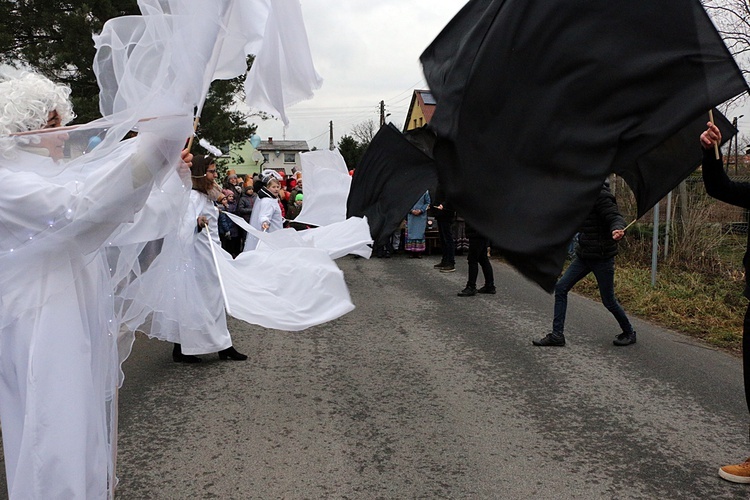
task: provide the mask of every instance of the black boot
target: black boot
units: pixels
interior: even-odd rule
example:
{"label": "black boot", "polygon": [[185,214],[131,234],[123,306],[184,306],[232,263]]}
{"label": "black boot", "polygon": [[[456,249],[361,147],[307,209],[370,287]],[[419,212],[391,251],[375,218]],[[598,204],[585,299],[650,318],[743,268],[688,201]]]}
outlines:
{"label": "black boot", "polygon": [[198,363],[202,361],[199,357],[192,355],[186,355],[182,353],[181,348],[181,344],[175,342],[173,349],[172,357],[175,362],[190,363]]}
{"label": "black boot", "polygon": [[637,339],[636,337],[636,333],[637,332],[633,331],[629,333],[623,332],[617,336],[613,342],[614,346],[625,346],[635,344]]}
{"label": "black boot", "polygon": [[477,294],[477,290],[475,285],[471,285],[467,284],[467,286],[461,291],[457,294],[460,297],[468,297],[473,296]]}
{"label": "black boot", "polygon": [[248,357],[247,355],[240,353],[232,346],[228,348],[218,352],[219,357],[221,360],[225,360],[229,359],[237,361],[245,361]]}

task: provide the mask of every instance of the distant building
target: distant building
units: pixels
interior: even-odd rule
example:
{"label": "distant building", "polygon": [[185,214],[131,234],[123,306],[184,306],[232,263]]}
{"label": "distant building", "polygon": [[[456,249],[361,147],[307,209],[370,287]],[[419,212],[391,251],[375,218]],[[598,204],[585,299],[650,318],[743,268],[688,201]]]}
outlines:
{"label": "distant building", "polygon": [[288,141],[284,140],[280,141],[275,140],[269,136],[268,141],[262,141],[257,148],[258,152],[262,155],[262,161],[261,170],[268,168],[279,171],[282,170],[289,174],[300,169],[300,153],[311,151],[310,150],[306,141]]}
{"label": "distant building", "polygon": [[436,103],[432,93],[428,90],[414,90],[411,102],[406,118],[403,130],[404,132],[425,126],[429,123],[433,115]]}
{"label": "distant building", "polygon": [[242,174],[251,175],[260,171],[260,166],[263,161],[263,158],[260,152],[256,150],[248,140],[236,146],[233,146],[230,152],[230,161],[227,167],[235,170],[237,174]]}
{"label": "distant building", "polygon": [[276,141],[270,136],[267,141],[261,141],[257,148],[253,147],[249,140],[243,143],[238,147],[233,148],[230,155],[232,159],[228,167],[235,170],[237,174],[249,174],[258,173],[265,169],[270,169],[292,173],[293,169],[300,170],[300,153],[310,151],[306,141]]}

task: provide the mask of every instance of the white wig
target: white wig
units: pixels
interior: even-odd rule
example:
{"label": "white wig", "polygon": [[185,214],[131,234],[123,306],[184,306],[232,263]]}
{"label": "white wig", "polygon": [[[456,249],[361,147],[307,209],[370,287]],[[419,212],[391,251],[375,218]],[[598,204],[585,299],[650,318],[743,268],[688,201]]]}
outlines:
{"label": "white wig", "polygon": [[[6,74],[0,75],[0,137],[7,136],[14,133],[40,129],[46,125],[50,112],[56,111],[60,118],[62,126],[66,124],[75,117],[70,99],[71,90],[67,86],[54,83],[47,78],[38,74],[25,71],[13,76]],[[12,140],[3,140],[0,146],[6,158],[12,147]]]}

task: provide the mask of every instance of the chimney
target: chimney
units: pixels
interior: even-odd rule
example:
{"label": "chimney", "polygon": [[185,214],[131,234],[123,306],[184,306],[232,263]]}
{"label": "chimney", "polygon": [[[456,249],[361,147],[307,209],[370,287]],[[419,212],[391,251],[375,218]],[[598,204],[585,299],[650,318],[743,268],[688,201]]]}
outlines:
{"label": "chimney", "polygon": [[273,143],[273,137],[268,137],[268,141],[270,145],[271,144]]}

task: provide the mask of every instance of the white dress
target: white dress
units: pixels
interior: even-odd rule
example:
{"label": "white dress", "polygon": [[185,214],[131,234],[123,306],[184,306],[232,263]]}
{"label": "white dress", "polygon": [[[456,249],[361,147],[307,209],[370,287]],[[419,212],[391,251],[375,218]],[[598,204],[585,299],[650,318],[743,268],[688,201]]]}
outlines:
{"label": "white dress", "polygon": [[190,307],[200,307],[204,316],[202,321],[189,323],[184,321],[178,324],[178,337],[184,354],[195,355],[217,352],[232,346],[232,341],[228,330],[223,300],[218,282],[218,278],[209,243],[206,229],[196,232],[198,217],[202,215],[208,219],[208,231],[216,249],[221,250],[218,228],[219,210],[206,195],[193,189],[190,194],[190,206],[183,224],[193,228],[192,266],[197,283],[205,285],[200,290],[201,300],[197,303],[193,300],[186,305]]}
{"label": "white dress", "polygon": [[113,411],[122,360],[118,353],[118,319],[115,313],[111,264],[104,250],[111,238],[135,218],[150,194],[154,178],[148,165],[134,159],[136,142],[125,143],[110,155],[110,160],[80,165],[67,171],[51,159],[23,151],[13,160],[0,158],[0,183],[8,187],[0,197],[0,386],[0,418],[9,495],[11,499],[74,498],[106,498],[114,476],[112,454],[115,415]]}

